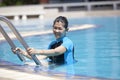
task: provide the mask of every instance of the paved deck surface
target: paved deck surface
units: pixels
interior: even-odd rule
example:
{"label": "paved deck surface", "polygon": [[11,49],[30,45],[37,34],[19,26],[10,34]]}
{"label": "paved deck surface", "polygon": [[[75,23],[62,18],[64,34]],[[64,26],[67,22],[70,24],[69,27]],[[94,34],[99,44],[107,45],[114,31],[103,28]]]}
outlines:
{"label": "paved deck surface", "polygon": [[[37,66],[23,65],[17,65],[4,61],[0,61],[0,80],[111,80],[113,79],[101,78],[86,76],[74,75],[70,75],[63,73],[54,72],[50,71],[45,71],[41,69],[41,68]],[[38,70],[35,70],[36,69]]]}

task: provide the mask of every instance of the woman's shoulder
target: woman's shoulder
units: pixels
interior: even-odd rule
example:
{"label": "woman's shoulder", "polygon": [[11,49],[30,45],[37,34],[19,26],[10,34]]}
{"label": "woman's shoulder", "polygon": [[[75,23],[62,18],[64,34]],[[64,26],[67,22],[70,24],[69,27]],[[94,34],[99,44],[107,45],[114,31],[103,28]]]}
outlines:
{"label": "woman's shoulder", "polygon": [[71,39],[67,37],[64,37],[63,41],[73,43]]}
{"label": "woman's shoulder", "polygon": [[74,45],[72,41],[72,40],[67,37],[66,36],[63,40],[63,44],[61,45],[66,46],[73,46]]}

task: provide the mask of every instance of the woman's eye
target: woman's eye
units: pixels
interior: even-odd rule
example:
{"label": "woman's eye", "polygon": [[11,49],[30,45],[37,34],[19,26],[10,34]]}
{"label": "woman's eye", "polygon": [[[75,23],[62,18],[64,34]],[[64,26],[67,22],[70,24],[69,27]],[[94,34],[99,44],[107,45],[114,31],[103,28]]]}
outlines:
{"label": "woman's eye", "polygon": [[55,27],[53,29],[58,30],[62,30],[64,29],[59,27]]}
{"label": "woman's eye", "polygon": [[59,30],[62,30],[62,28],[59,28]]}
{"label": "woman's eye", "polygon": [[55,27],[53,27],[53,29],[58,29]]}

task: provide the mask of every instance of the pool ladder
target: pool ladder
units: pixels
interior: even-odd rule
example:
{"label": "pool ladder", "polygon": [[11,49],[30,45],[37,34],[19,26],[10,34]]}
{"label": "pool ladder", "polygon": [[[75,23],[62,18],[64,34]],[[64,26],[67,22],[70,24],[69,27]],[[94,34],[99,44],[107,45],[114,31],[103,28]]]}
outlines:
{"label": "pool ladder", "polygon": [[[14,26],[10,21],[10,20],[3,16],[0,16],[0,21],[1,21],[5,22],[14,34],[16,37],[26,50],[28,50],[26,49],[30,47],[28,45],[22,37]],[[12,49],[16,49],[17,48],[10,37],[8,35],[2,27],[0,24],[0,31],[6,40],[8,42]],[[33,60],[36,64],[37,65],[41,65],[41,63],[36,56],[37,55],[31,54],[29,54]],[[20,51],[16,51],[15,53],[21,61],[25,62],[25,59],[23,55],[18,52]]]}

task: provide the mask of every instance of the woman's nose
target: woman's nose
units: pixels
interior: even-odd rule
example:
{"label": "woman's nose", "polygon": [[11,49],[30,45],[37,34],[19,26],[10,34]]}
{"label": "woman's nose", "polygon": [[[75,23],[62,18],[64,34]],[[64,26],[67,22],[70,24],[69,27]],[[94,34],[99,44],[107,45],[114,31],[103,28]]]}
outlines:
{"label": "woman's nose", "polygon": [[57,29],[54,31],[59,32],[59,30]]}

